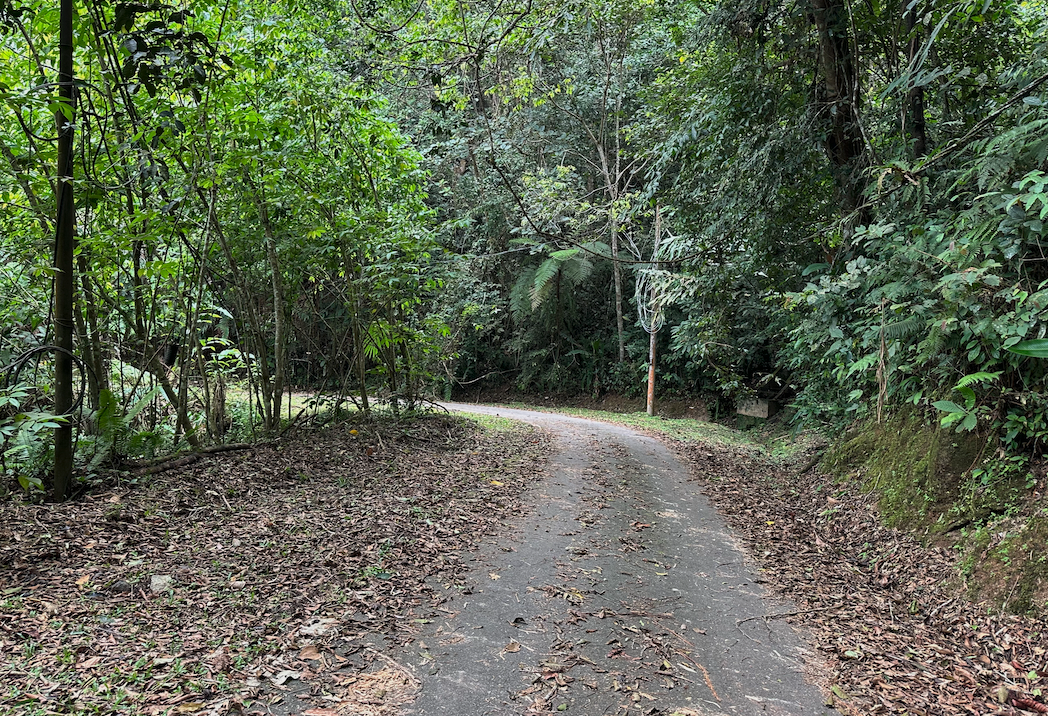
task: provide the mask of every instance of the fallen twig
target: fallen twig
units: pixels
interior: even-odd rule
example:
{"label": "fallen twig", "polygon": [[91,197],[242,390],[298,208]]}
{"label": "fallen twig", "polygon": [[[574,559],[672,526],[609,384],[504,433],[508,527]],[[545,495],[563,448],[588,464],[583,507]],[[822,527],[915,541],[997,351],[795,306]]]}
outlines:
{"label": "fallen twig", "polygon": [[138,477],[156,474],[162,472],[191,464],[199,459],[199,454],[195,453],[178,457],[172,457],[165,461],[151,466],[134,471],[134,475]]}
{"label": "fallen twig", "polygon": [[752,616],[740,620],[736,620],[736,627],[740,627],[744,623],[758,619],[761,619],[767,622],[774,619],[784,618],[806,614],[832,610],[840,608],[843,605],[832,605],[829,606],[778,613]]}

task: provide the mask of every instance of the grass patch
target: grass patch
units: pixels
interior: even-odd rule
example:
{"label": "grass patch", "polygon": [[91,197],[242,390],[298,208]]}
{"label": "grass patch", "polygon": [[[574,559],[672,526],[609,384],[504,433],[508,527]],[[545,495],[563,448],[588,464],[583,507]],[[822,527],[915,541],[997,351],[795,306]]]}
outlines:
{"label": "grass patch", "polygon": [[465,414],[461,416],[472,422],[489,434],[496,434],[520,432],[523,428],[521,422],[503,417],[476,413],[478,414]]}

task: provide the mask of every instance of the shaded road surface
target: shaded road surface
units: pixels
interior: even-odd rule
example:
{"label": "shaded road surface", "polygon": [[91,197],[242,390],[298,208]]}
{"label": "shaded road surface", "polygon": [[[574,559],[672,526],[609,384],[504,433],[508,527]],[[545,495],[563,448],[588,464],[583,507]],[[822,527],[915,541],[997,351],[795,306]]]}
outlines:
{"label": "shaded road surface", "polygon": [[482,406],[448,404],[450,409],[515,418],[552,430],[559,438],[545,477],[538,475],[533,509],[516,524],[510,524],[498,540],[486,543],[474,563],[477,587],[449,601],[445,617],[429,624],[403,657],[422,679],[422,689],[409,713],[464,716],[562,713],[589,716],[608,714],[831,714],[817,688],[804,681],[805,644],[784,621],[762,618],[793,609],[768,597],[721,519],[686,478],[686,471],[663,444],[625,428],[571,417]]}

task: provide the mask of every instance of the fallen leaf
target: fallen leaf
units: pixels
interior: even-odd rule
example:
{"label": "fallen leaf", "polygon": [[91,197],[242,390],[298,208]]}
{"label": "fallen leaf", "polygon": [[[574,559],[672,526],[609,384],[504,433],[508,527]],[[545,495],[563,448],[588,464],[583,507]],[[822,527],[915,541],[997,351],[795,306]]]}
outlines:
{"label": "fallen leaf", "polygon": [[305,645],[300,651],[298,655],[300,659],[309,660],[320,660],[323,658],[318,649],[315,645]]}
{"label": "fallen leaf", "polygon": [[301,672],[286,670],[282,670],[269,679],[276,686],[281,686],[289,680],[300,678]]}
{"label": "fallen leaf", "polygon": [[224,672],[228,671],[232,664],[232,660],[227,650],[224,647],[223,649],[213,654],[210,659],[210,663],[215,670],[219,672]]}

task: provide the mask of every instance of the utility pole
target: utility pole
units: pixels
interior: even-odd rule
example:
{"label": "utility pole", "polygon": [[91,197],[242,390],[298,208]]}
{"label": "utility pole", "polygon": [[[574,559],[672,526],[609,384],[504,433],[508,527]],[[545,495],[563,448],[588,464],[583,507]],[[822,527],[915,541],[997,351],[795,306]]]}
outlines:
{"label": "utility pole", "polygon": [[[650,339],[649,350],[649,367],[647,389],[647,415],[652,416],[656,415],[655,396],[656,366],[656,355],[657,333],[661,326],[660,317],[661,306],[653,306],[649,325],[647,326]],[[653,260],[657,254],[661,239],[661,218],[660,205],[656,203],[655,211],[654,244],[652,254]],[[654,302],[656,289],[652,286],[647,300]]]}
{"label": "utility pole", "polygon": [[650,334],[649,357],[649,366],[647,390],[647,415],[652,416],[656,415],[655,400],[655,373],[656,351],[656,340],[657,332],[653,330]]}
{"label": "utility pole", "polygon": [[58,140],[57,223],[54,257],[54,311],[56,350],[55,361],[55,414],[64,420],[55,431],[54,501],[65,500],[70,487],[73,464],[72,424],[73,398],[73,337],[74,333],[73,306],[74,285],[73,264],[75,244],[74,222],[75,214],[73,183],[74,100],[75,92],[73,81],[73,0],[61,0],[59,28],[59,107],[56,113]]}

